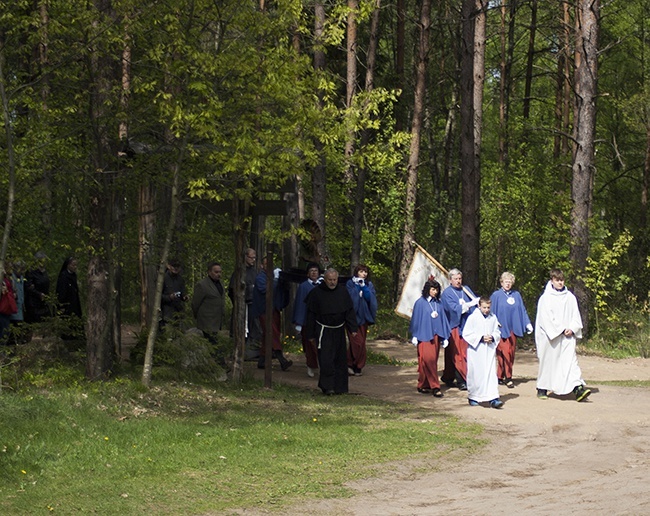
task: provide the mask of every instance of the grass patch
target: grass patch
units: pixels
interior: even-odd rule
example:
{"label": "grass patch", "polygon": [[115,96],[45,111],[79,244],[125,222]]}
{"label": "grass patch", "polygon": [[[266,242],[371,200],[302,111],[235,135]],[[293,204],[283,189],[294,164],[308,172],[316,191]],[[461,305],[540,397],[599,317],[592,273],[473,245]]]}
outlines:
{"label": "grass patch", "polygon": [[607,385],[623,387],[635,387],[646,388],[650,387],[650,380],[615,380],[613,381],[607,381],[589,382],[590,385]]}
{"label": "grass patch", "polygon": [[62,514],[89,512],[105,514],[191,514],[226,511],[242,507],[279,507],[308,498],[342,497],[349,494],[344,484],[350,480],[379,474],[392,461],[419,456],[434,458],[452,454],[457,458],[481,446],[480,427],[459,422],[454,418],[423,409],[349,396],[327,398],[283,385],[267,391],[251,380],[237,387],[226,384],[213,386],[172,383],[146,390],[137,382],[120,379],[111,382],[91,384],[79,380],[74,387],[29,388],[17,393],[3,392],[0,402],[2,425],[0,432],[0,513],[17,514],[52,511]]}

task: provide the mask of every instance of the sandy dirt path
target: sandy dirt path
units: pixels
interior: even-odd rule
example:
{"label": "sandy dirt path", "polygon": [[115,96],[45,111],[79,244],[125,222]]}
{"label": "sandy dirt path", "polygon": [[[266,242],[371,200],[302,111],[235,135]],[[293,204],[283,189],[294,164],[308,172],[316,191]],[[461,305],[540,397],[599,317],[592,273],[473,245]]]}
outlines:
{"label": "sandy dirt path", "polygon": [[[499,386],[505,407],[501,410],[468,406],[465,393],[454,389],[446,390],[443,400],[416,393],[417,367],[366,366],[363,376],[350,378],[350,393],[429,407],[483,425],[490,444],[461,464],[419,461],[415,466],[390,468],[390,477],[372,478],[348,484],[357,494],[349,499],[319,500],[284,510],[281,514],[342,515],[488,515],[499,514],[554,515],[560,514],[633,515],[650,514],[650,388],[612,386],[601,383],[614,380],[650,380],[650,359],[612,360],[589,356],[578,357],[583,375],[593,393],[587,402],[578,403],[571,397],[540,400],[536,398],[537,359],[532,351],[518,351],[514,370],[515,389]],[[288,372],[273,371],[273,380],[316,389],[317,380],[308,378],[302,356],[291,356],[295,363]],[[372,349],[406,361],[416,360],[415,347],[394,341],[377,341],[368,344]]]}

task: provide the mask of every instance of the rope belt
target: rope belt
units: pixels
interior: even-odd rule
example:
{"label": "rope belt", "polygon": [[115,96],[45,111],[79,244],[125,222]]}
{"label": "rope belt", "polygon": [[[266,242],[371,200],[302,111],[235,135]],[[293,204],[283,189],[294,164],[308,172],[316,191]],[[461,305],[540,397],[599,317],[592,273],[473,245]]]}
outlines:
{"label": "rope belt", "polygon": [[332,326],[326,325],[318,321],[315,322],[321,326],[321,328],[318,340],[318,349],[321,349],[321,342],[323,333],[325,328],[332,329],[336,329],[340,328],[344,326],[345,322],[341,323],[341,324],[336,326]]}

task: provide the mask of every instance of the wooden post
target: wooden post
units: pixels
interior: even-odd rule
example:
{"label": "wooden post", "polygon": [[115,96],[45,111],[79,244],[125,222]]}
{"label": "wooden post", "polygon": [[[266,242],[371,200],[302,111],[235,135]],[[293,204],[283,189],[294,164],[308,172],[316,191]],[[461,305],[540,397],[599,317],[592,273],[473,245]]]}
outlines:
{"label": "wooden post", "polygon": [[266,256],[266,285],[265,308],[265,325],[264,332],[265,336],[263,345],[265,350],[265,376],[264,387],[270,389],[272,386],[272,351],[273,329],[273,254],[269,246]]}

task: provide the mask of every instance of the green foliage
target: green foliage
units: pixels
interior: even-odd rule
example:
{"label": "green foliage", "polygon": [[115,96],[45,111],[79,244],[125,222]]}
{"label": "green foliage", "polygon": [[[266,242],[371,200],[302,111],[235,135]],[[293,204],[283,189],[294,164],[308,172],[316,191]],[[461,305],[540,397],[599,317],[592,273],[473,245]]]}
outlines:
{"label": "green foliage", "polygon": [[[345,34],[348,5],[328,2],[322,49],[326,54],[326,69],[313,71],[313,6],[299,0],[272,1],[263,12],[256,2],[183,0],[171,3],[127,0],[113,1],[110,12],[99,12],[95,4],[64,0],[46,3],[48,24],[43,27],[39,3],[20,0],[1,3],[0,18],[10,115],[14,128],[18,185],[8,258],[24,260],[31,268],[35,251],[43,249],[50,258],[47,268],[53,281],[66,254],[79,255],[81,271],[85,271],[89,255],[109,249],[123,270],[119,290],[125,318],[138,321],[140,298],[139,251],[150,244],[154,257],[160,252],[160,231],[169,212],[169,189],[175,164],[182,174],[181,210],[173,244],[190,287],[204,275],[206,262],[218,258],[227,274],[234,268],[230,215],[213,213],[216,202],[233,199],[279,199],[278,187],[299,176],[305,217],[311,216],[311,169],[322,160],[327,170],[326,235],[332,262],[343,271],[349,267],[354,178],[346,178],[345,140],[351,132],[356,136],[352,170],[367,170],[361,257],[370,267],[383,309],[395,304],[404,210],[404,168],[410,140],[409,118],[413,99],[411,75],[417,48],[419,3],[407,3],[405,48],[395,49],[395,4],[381,6],[381,30],[372,92],[359,92],[350,108],[345,110]],[[471,285],[476,292],[490,293],[504,268],[513,271],[528,306],[537,298],[551,266],[570,270],[571,153],[569,127],[558,127],[556,117],[563,107],[557,89],[564,39],[555,3],[540,3],[534,28],[529,8],[508,11],[506,23],[512,22],[507,100],[502,128],[500,16],[488,16],[481,158],[480,253],[480,285]],[[617,257],[616,274],[603,279],[590,272],[597,313],[634,297],[646,300],[650,286],[647,228],[641,194],[650,108],[644,23],[648,18],[648,2],[633,1],[602,7],[597,140],[592,228],[595,264],[608,260],[601,247],[627,233],[633,238],[627,252]],[[458,111],[458,11],[442,3],[433,5],[426,114],[419,163],[416,239],[450,268],[462,264],[461,206]],[[140,186],[150,184],[157,198],[157,234],[152,242],[140,242],[138,230]],[[363,77],[373,1],[362,0],[358,11],[359,78]],[[96,190],[116,208],[110,219],[98,221],[88,198]],[[262,231],[267,241],[281,242],[288,234],[277,221],[268,220]],[[530,95],[525,89],[530,29],[536,29]],[[599,293],[597,283],[627,276],[635,279],[615,292]],[[128,91],[122,91],[122,55],[129,44],[131,80]],[[0,174],[0,213],[5,204],[7,174]],[[396,69],[397,49],[404,51],[406,76]],[[0,171],[7,168],[6,141],[0,142]],[[557,136],[564,136],[568,147],[558,154],[555,145]],[[128,127],[128,140],[118,141],[121,121]],[[500,136],[506,136],[507,156],[499,155]],[[87,289],[85,273],[79,275],[82,299]],[[39,59],[43,41],[47,41],[47,59]],[[97,81],[96,66],[107,83]]]}
{"label": "green foliage", "polygon": [[596,315],[596,329],[598,332],[601,316],[610,323],[618,321],[617,312],[612,309],[612,301],[617,298],[631,278],[623,271],[619,270],[619,263],[621,258],[627,251],[632,240],[630,233],[626,231],[618,236],[611,244],[604,240],[592,246],[592,253],[587,259],[587,265],[585,269],[585,274],[582,279],[591,292],[594,299],[593,307]]}
{"label": "green foliage", "polygon": [[[210,381],[220,376],[223,371],[215,360],[214,356],[232,356],[233,342],[224,334],[218,335],[217,344],[213,345],[203,336],[202,332],[195,330],[183,331],[172,325],[167,325],[158,335],[155,345],[153,359],[154,367],[154,377],[172,380],[201,381]],[[146,348],[147,332],[137,333],[137,344],[131,351],[130,358],[132,363],[143,365]]]}
{"label": "green foliage", "polygon": [[630,298],[621,308],[617,307],[611,308],[611,316],[599,322],[598,332],[583,344],[587,349],[613,358],[620,358],[637,357],[650,358],[650,310],[647,302],[641,304]]}

